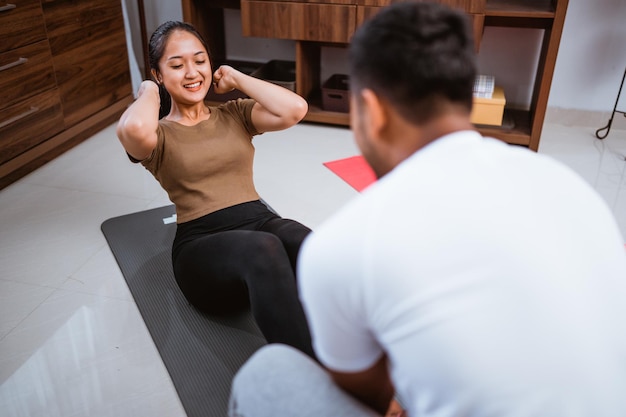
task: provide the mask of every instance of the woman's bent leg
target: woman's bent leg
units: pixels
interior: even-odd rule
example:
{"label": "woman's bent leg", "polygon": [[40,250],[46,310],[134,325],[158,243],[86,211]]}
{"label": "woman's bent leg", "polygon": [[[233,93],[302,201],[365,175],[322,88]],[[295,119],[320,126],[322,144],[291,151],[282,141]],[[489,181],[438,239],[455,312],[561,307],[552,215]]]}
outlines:
{"label": "woman's bent leg", "polygon": [[293,220],[281,218],[274,218],[264,223],[260,230],[276,235],[281,241],[288,255],[294,274],[296,270],[297,259],[301,245],[306,237],[311,231],[309,228]]}
{"label": "woman's bent leg", "polygon": [[290,347],[282,345],[269,345],[262,348],[251,357],[238,372],[233,381],[229,409],[229,417],[264,417],[287,416],[310,417],[332,416],[343,417],[374,417],[379,415],[340,389],[332,380],[329,374],[314,361]]}
{"label": "woman's bent leg", "polygon": [[254,231],[235,230],[208,235],[187,243],[180,250],[174,262],[175,275],[181,289],[187,298],[194,306],[209,312],[225,312],[240,308],[248,300],[258,326],[269,343],[283,343],[294,347],[312,356],[313,352],[307,322],[298,297],[295,279],[290,260],[282,243],[277,237],[269,233]]}

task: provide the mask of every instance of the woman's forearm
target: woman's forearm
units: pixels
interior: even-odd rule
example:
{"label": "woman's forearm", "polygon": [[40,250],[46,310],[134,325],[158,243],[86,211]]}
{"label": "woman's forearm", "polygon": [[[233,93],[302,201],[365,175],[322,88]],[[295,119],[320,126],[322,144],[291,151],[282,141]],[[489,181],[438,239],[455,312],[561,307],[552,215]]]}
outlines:
{"label": "woman's forearm", "polygon": [[253,120],[259,131],[275,130],[284,129],[297,123],[305,116],[308,109],[308,104],[305,99],[293,92],[283,87],[242,73],[228,66],[222,66],[215,72],[213,79],[217,93],[225,93],[235,88],[243,92],[256,101],[258,105],[253,112]]}
{"label": "woman's forearm", "polygon": [[289,113],[304,114],[308,107],[307,103],[302,97],[288,89],[278,85],[243,74],[239,82],[240,90],[259,103],[269,112],[276,116],[281,117],[287,116]]}

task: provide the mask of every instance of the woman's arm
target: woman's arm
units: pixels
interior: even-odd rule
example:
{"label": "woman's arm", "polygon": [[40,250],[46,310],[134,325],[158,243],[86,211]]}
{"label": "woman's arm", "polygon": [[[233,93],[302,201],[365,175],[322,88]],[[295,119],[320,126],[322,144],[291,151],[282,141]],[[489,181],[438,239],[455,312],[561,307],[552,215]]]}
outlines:
{"label": "woman's arm", "polygon": [[222,66],[214,72],[213,80],[216,93],[226,93],[235,88],[246,94],[257,102],[252,110],[252,121],[256,129],[261,132],[281,130],[292,126],[299,122],[306,114],[309,106],[304,98],[285,88],[242,73],[229,66]]}
{"label": "woman's arm", "polygon": [[160,101],[158,85],[151,81],[143,81],[139,89],[137,98],[126,110],[122,115],[118,123],[116,132],[119,139],[128,154],[139,161],[148,158],[156,146],[157,142],[157,132]]}

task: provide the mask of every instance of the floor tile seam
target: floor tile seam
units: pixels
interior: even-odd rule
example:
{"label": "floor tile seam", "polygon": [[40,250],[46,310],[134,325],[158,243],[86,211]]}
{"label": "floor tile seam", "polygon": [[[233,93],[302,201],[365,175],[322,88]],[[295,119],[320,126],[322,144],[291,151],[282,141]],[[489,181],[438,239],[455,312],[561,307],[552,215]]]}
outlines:
{"label": "floor tile seam", "polygon": [[[156,203],[160,201],[163,201],[163,198],[159,196],[156,197],[152,199],[148,202],[148,206],[152,204]],[[164,202],[164,205],[170,205],[174,204],[172,202],[168,200],[167,202]]]}
{"label": "floor tile seam", "polygon": [[152,200],[158,197],[148,197],[150,198],[139,197],[131,195],[119,193],[115,193],[103,191],[84,190],[80,189],[76,189],[76,191],[111,197],[115,197],[129,199],[137,201],[141,201],[147,204],[149,204]]}
{"label": "floor tile seam", "polygon": [[126,298],[119,296],[115,296],[100,294],[96,294],[92,292],[82,290],[63,288],[54,288],[54,290],[63,291],[69,293],[80,295],[84,295],[92,297],[104,299],[117,301],[128,302],[136,305],[134,299],[130,298]]}
{"label": "floor tile seam", "polygon": [[[626,148],[626,140],[623,144],[619,139],[608,138],[604,139],[599,139],[593,136],[593,142],[594,148],[598,149],[603,152],[604,150],[608,150],[612,153],[619,153],[620,155],[624,155],[618,148],[622,146]],[[602,149],[600,150],[600,146]],[[623,132],[626,133],[626,131]]]}
{"label": "floor tile seam", "polygon": [[[599,119],[593,122],[586,120],[583,118],[576,119],[556,117],[552,115],[547,115],[546,120],[543,125],[543,127],[550,126],[558,126],[568,128],[586,129],[593,130],[594,135],[598,129],[604,127],[608,123],[610,116],[610,112],[606,114],[607,118],[605,119]],[[626,131],[626,127],[620,125],[624,122],[617,122],[618,118],[614,116],[613,121],[611,126],[610,133],[617,131]],[[600,121],[603,126],[599,126],[596,122]]]}
{"label": "floor tile seam", "polygon": [[[69,281],[82,283],[82,281],[77,279],[71,278],[84,266],[100,252],[100,250],[107,248],[110,250],[109,246],[105,243],[92,256],[79,267],[67,278],[63,282],[59,287],[54,287],[55,289],[69,292],[97,297],[122,301],[130,301],[134,303],[134,299],[130,298],[131,299],[119,296],[115,296],[99,294],[83,290],[67,288],[63,287]],[[120,272],[121,275],[121,269]]]}
{"label": "floor tile seam", "polygon": [[[39,303],[25,316],[3,336],[0,339],[0,344],[11,334],[17,329],[36,311],[47,301],[60,289],[56,288],[47,286],[53,290]],[[46,287],[45,285],[40,287]]]}
{"label": "floor tile seam", "polygon": [[13,283],[35,287],[43,288],[58,289],[56,288],[58,287],[45,284],[38,284],[30,282],[26,282],[14,279],[8,278],[0,278],[0,281],[8,282]]}
{"label": "floor tile seam", "polygon": [[149,204],[152,198],[144,198],[126,194],[101,191],[85,190],[79,189],[75,189],[75,191],[94,194],[94,195],[98,195],[112,197],[123,198],[138,201],[144,202],[145,204]]}
{"label": "floor tile seam", "polygon": [[[626,152],[621,152],[608,146],[607,145],[606,150],[610,159],[607,163],[601,163],[597,170],[598,176],[602,175],[606,177],[612,177],[619,176],[622,180],[626,173]],[[610,166],[606,165],[610,162]],[[620,184],[624,183],[620,180]],[[605,153],[604,149],[602,152]]]}
{"label": "floor tile seam", "polygon": [[155,200],[159,197],[144,198],[120,193],[114,193],[102,191],[86,190],[87,189],[65,186],[54,185],[48,184],[44,184],[33,181],[23,180],[25,181],[19,181],[13,184],[14,185],[24,184],[28,185],[33,186],[55,190],[74,191],[72,192],[92,194],[94,195],[111,196],[121,198],[126,198],[138,201],[142,201],[148,204]]}
{"label": "floor tile seam", "polygon": [[[33,287],[46,288],[54,290],[62,290],[73,291],[73,290],[62,287],[89,262],[97,256],[99,252],[105,248],[108,248],[108,244],[105,242],[95,249],[93,253],[87,257],[84,261],[75,266],[72,271],[68,274],[63,279],[60,284],[55,285],[49,284],[39,284],[12,279],[0,278],[0,281],[2,281],[26,285]],[[75,279],[73,280],[77,282],[83,282],[79,280]]]}
{"label": "floor tile seam", "polygon": [[[43,188],[60,190],[69,191],[81,191],[81,190],[71,187],[66,186],[54,185],[39,182],[35,179],[23,179],[18,181],[13,185],[18,185],[22,184],[39,187]],[[34,171],[33,174],[37,174],[37,171]]]}
{"label": "floor tile seam", "polygon": [[67,276],[59,286],[54,288],[61,289],[67,289],[62,287],[70,280],[74,282],[78,282],[82,283],[83,281],[73,278],[77,273],[91,261],[104,249],[109,247],[104,238],[104,242],[94,250],[92,254],[84,259],[84,261],[76,263],[74,269]]}
{"label": "floor tile seam", "polygon": [[[15,188],[18,188],[22,186],[32,187],[36,187],[44,189],[50,188],[50,186],[45,185],[32,182],[28,181],[23,178],[19,180],[12,183],[5,188],[1,190],[0,191],[0,196],[7,193]],[[14,199],[19,198],[19,194],[18,196],[14,197]]]}
{"label": "floor tile seam", "polygon": [[[49,286],[39,286],[51,289],[52,291],[26,315],[4,335],[0,339],[0,344],[12,333],[17,329],[34,313],[55,295],[61,293],[84,295],[95,298],[108,300],[119,301],[133,305],[137,308],[135,300],[121,297],[109,296],[91,293],[83,291]],[[35,286],[37,285],[29,284]]]}

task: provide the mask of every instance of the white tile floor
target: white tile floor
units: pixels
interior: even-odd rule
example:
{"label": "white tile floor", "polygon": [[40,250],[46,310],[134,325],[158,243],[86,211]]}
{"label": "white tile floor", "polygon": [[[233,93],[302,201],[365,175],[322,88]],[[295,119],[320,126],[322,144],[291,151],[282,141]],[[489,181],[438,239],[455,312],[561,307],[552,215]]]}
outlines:
{"label": "white tile floor", "polygon": [[[108,218],[169,204],[168,198],[148,172],[128,161],[111,126],[40,169],[0,192],[0,416],[102,416],[161,416],[176,417],[186,416],[171,382],[100,230],[100,224]],[[301,124],[285,132],[266,134],[257,138],[256,181],[259,192],[282,215],[300,220],[313,228],[357,193],[323,166],[324,162],[354,155],[358,152],[348,129],[308,124]],[[539,151],[553,156],[571,166],[595,187],[613,209],[622,231],[626,237],[626,123],[615,124],[607,140],[599,141],[594,136],[595,127],[583,128],[549,124],[545,126]]]}

